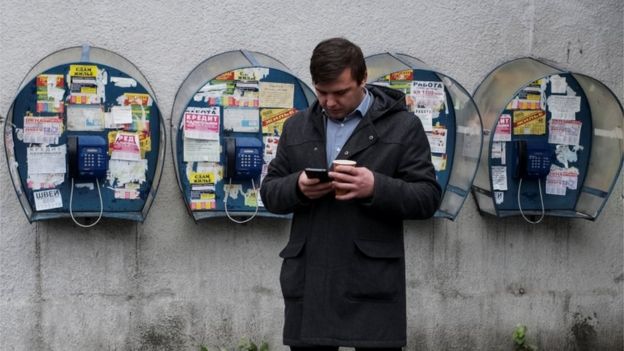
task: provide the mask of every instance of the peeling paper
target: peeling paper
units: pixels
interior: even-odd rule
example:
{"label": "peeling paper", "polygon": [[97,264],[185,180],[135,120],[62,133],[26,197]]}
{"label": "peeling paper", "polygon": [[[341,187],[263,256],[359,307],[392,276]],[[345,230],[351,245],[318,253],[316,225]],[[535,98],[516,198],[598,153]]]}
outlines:
{"label": "peeling paper", "polygon": [[136,87],[137,85],[137,81],[131,78],[117,77],[111,77],[110,80],[116,87],[127,88],[132,87]]}
{"label": "peeling paper", "polygon": [[148,169],[148,164],[146,158],[139,161],[118,160],[112,159],[109,162],[109,169],[107,181],[111,186],[116,185],[117,187],[121,187],[126,184],[135,182],[141,184],[146,181],[146,172]]}
{"label": "peeling paper", "polygon": [[577,152],[583,150],[584,148],[583,146],[577,145],[570,147],[566,145],[556,145],[556,160],[563,164],[565,168],[568,168],[569,163],[577,162],[578,159]]}

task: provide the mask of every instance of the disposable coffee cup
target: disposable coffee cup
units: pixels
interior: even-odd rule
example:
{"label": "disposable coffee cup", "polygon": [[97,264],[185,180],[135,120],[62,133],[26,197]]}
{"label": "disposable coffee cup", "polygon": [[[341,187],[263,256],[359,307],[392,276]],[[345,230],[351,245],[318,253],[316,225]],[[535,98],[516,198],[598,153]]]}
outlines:
{"label": "disposable coffee cup", "polygon": [[[332,162],[332,168],[335,172],[336,170],[334,169],[338,166],[344,166],[355,167],[357,163],[356,162],[356,161],[351,160],[337,159]],[[343,195],[347,193],[348,193],[348,191],[339,189],[335,189],[336,196],[337,195]]]}

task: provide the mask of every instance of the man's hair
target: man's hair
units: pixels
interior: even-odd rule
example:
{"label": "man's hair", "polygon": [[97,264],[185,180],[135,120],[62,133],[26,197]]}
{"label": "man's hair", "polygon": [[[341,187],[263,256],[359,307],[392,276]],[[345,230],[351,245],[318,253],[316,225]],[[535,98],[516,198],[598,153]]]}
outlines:
{"label": "man's hair", "polygon": [[323,41],[318,44],[313,51],[310,64],[310,71],[313,83],[328,83],[337,79],[346,68],[350,68],[352,77],[360,85],[366,76],[366,64],[360,47],[346,39],[342,38],[331,38]]}

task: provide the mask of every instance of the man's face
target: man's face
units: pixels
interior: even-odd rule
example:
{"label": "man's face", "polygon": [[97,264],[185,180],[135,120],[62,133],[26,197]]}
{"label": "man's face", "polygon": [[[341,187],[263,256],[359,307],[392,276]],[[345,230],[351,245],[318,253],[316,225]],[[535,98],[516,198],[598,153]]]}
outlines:
{"label": "man's face", "polygon": [[319,83],[315,84],[315,88],[318,98],[320,104],[330,118],[335,119],[340,119],[345,117],[359,105],[364,97],[364,87],[366,79],[365,77],[359,85],[352,77],[350,68],[346,68],[334,81],[326,83]]}

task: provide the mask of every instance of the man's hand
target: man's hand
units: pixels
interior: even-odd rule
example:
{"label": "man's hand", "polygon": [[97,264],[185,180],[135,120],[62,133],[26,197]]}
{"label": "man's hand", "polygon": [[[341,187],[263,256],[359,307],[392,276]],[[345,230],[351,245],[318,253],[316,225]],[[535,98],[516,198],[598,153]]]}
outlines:
{"label": "man's hand", "polygon": [[329,176],[333,179],[332,185],[336,191],[336,200],[348,200],[356,198],[367,198],[373,196],[374,186],[374,174],[367,167],[361,167],[341,166],[339,165],[335,167],[333,171],[329,172]]}
{"label": "man's hand", "polygon": [[327,182],[321,183],[319,179],[312,179],[308,178],[305,172],[301,172],[301,173],[298,179],[298,186],[301,191],[307,198],[312,199],[317,199],[329,193],[333,190],[332,182]]}

